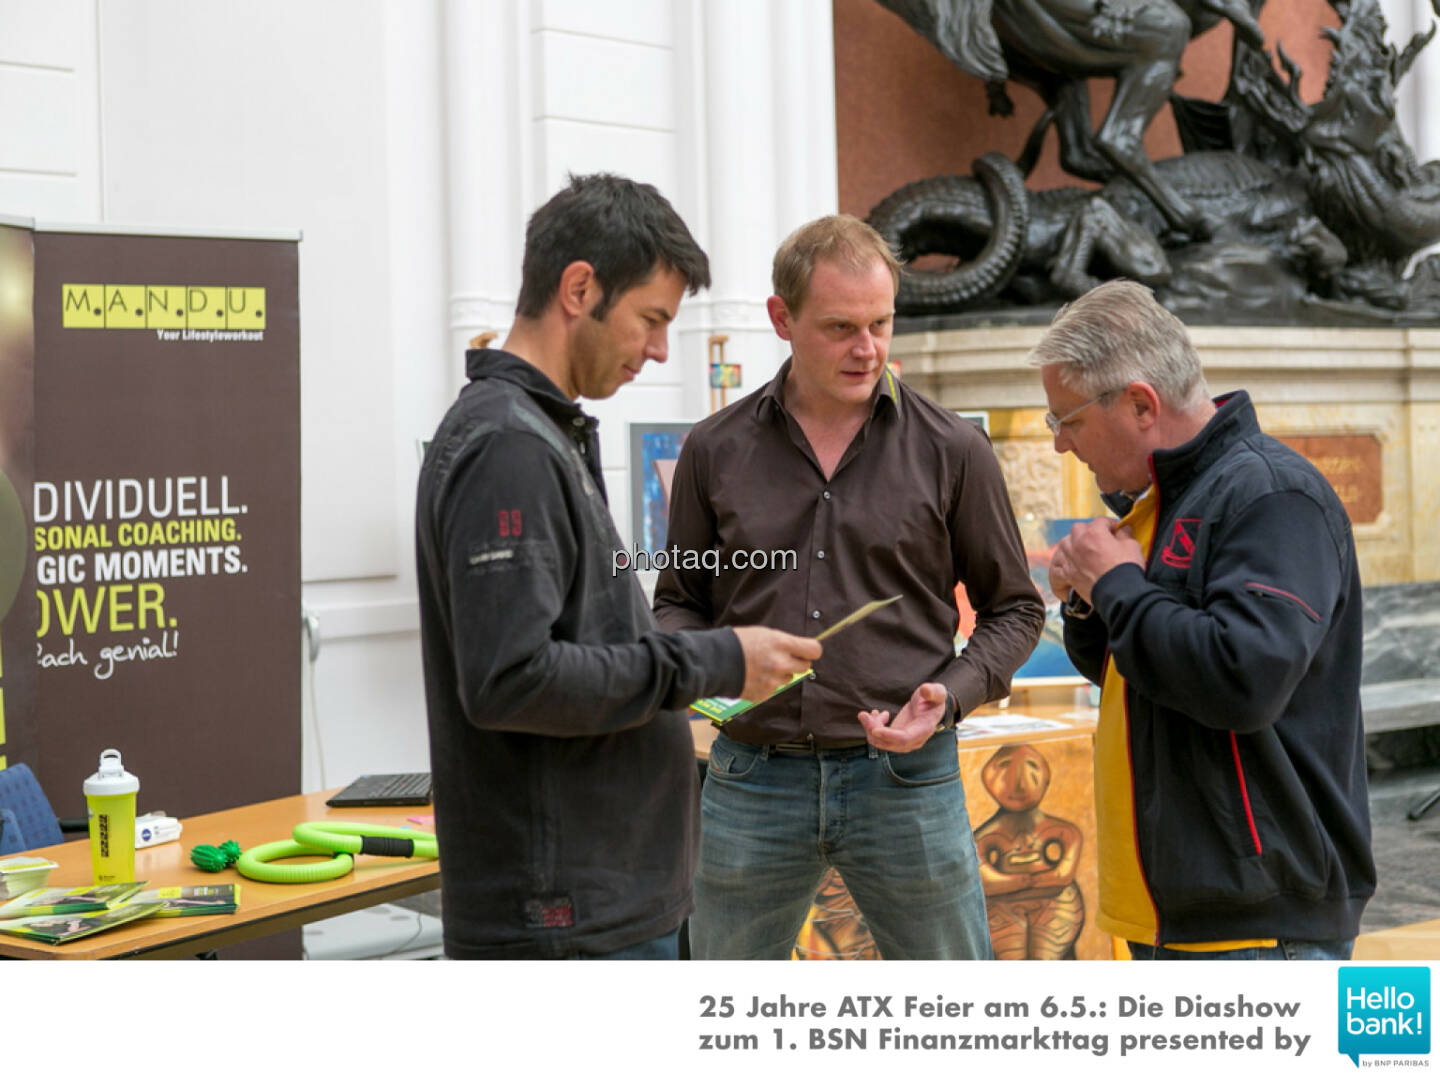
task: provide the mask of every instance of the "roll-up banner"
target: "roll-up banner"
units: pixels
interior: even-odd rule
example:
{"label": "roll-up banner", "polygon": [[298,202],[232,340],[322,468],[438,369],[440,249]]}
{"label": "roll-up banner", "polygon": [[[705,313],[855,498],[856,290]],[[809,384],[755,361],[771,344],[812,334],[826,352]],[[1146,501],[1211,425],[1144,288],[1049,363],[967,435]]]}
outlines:
{"label": "roll-up banner", "polygon": [[35,614],[29,509],[34,458],[33,375],[34,338],[32,304],[34,277],[33,233],[27,225],[0,219],[0,766],[9,757],[35,754],[34,709],[36,687]]}
{"label": "roll-up banner", "polygon": [[[0,335],[2,464],[26,515],[25,588],[4,620],[5,760],[30,762],[59,813],[84,812],[79,786],[104,748],[117,748],[141,781],[140,808],[185,816],[300,791],[298,253],[295,239],[69,231],[41,226],[33,232],[33,361],[20,332]],[[22,430],[33,429],[27,457]]]}

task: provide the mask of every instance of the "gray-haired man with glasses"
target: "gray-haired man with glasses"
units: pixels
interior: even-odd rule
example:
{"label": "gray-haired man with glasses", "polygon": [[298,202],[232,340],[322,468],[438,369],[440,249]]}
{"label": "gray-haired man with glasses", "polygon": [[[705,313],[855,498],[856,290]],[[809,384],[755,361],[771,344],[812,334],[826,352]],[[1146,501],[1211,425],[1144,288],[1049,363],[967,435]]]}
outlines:
{"label": "gray-haired man with glasses", "polygon": [[1047,411],[1044,416],[1044,421],[1052,436],[1058,437],[1062,428],[1072,419],[1091,406],[1111,398],[1115,395],[1116,391],[1105,391],[1083,403],[1062,416],[1057,417],[1054,413]]}
{"label": "gray-haired man with glasses", "polygon": [[1030,358],[1041,372],[1057,452],[1071,452],[1091,469],[1107,502],[1122,518],[1080,522],[1054,549],[1050,585],[1066,604],[1065,645],[1077,668],[1103,688],[1095,754],[1101,928],[1127,940],[1136,959],[1346,959],[1374,884],[1359,688],[1362,640],[1361,587],[1350,523],[1334,491],[1308,460],[1261,431],[1249,396],[1241,390],[1212,401],[1186,328],[1139,284],[1117,280],[1098,287],[1061,310]]}

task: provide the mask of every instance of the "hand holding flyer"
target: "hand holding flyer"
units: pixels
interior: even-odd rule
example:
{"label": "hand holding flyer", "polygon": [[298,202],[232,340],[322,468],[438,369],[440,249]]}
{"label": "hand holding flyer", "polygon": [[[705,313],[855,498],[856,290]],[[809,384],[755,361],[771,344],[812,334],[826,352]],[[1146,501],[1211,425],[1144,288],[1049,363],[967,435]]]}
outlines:
{"label": "hand holding flyer", "polygon": [[[689,705],[690,711],[707,718],[718,725],[722,725],[737,715],[786,691],[803,681],[814,676],[814,670],[807,670],[797,674],[761,701],[753,702],[738,698],[717,696],[699,699]],[[878,610],[901,599],[900,594],[890,597],[871,601],[853,611],[817,635],[816,640],[824,641]]]}

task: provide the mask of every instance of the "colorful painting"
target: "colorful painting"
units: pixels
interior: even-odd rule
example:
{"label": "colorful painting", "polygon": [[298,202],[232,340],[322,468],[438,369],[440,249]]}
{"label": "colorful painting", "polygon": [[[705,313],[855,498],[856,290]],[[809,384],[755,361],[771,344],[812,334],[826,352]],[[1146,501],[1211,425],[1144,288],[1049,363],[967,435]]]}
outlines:
{"label": "colorful painting", "polygon": [[670,486],[682,444],[691,427],[691,422],[662,422],[658,423],[633,423],[629,424],[632,534],[632,542],[638,550],[651,554],[666,546],[668,523]]}
{"label": "colorful painting", "polygon": [[1059,815],[1040,809],[1053,775],[1044,752],[1027,743],[1000,747],[983,765],[980,781],[999,809],[973,831],[985,893],[994,955],[999,960],[1075,960],[1077,940],[1086,920],[1085,901],[1078,882],[1078,872],[1086,842],[1080,827]]}
{"label": "colorful painting", "polygon": [[[1093,802],[1093,741],[1089,727],[1077,725],[1037,740],[1032,734],[996,747],[993,741],[962,741],[959,746],[960,769],[978,853],[995,958],[1003,960],[1089,960],[1113,957],[1111,938],[1088,921],[1099,901]],[[792,954],[794,960],[874,960],[880,957],[868,927],[837,873],[827,872]]]}
{"label": "colorful painting", "polygon": [[[1043,526],[1043,546],[1026,550],[1030,577],[1045,601],[1045,626],[1036,649],[1014,675],[1015,680],[1062,678],[1078,678],[1079,674],[1064,649],[1061,604],[1051,591],[1048,580],[1049,563],[1055,546],[1075,523],[1089,519],[1075,518],[1050,519]],[[975,617],[962,584],[955,589],[960,619],[956,640],[957,651],[963,648],[965,640],[974,629]]]}
{"label": "colorful painting", "polygon": [[838,873],[833,868],[827,872],[815,897],[811,911],[797,938],[791,960],[881,960],[873,936]]}
{"label": "colorful painting", "polygon": [[710,372],[709,385],[712,389],[739,389],[742,385],[742,372],[740,364],[730,363],[712,363],[709,368]]}

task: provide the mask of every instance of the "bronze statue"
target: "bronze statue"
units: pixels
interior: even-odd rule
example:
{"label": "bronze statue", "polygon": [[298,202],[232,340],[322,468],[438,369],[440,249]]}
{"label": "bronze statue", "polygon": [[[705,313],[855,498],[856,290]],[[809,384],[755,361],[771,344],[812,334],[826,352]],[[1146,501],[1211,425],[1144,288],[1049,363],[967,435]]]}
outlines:
{"label": "bronze statue", "polygon": [[[1149,196],[1171,227],[1203,236],[1211,230],[1205,215],[1155,171],[1142,145],[1143,132],[1168,98],[1179,69],[1180,58],[1191,38],[1215,26],[1223,17],[1234,23],[1238,34],[1257,48],[1263,45],[1263,33],[1242,0],[881,0],[963,70],[986,79],[991,113],[1009,116],[1014,110],[1003,85],[1008,77],[1035,90],[1048,106],[1030,137],[1022,169],[1028,174],[1038,153],[1039,140],[1049,122],[1056,124],[1062,164],[1072,175],[1103,182],[1119,171]],[[1111,77],[1116,81],[1113,98],[1100,128],[1091,134],[1087,77]]]}
{"label": "bronze statue", "polygon": [[[1204,319],[1316,319],[1316,314],[1424,323],[1440,317],[1440,258],[1427,259],[1409,279],[1403,276],[1409,256],[1440,239],[1440,161],[1420,166],[1400,132],[1394,113],[1394,87],[1435,32],[1416,35],[1401,54],[1388,45],[1377,0],[1331,0],[1343,21],[1340,30],[1325,30],[1335,47],[1323,98],[1313,106],[1303,105],[1295,89],[1300,72],[1279,49],[1289,81],[1277,74],[1269,56],[1253,47],[1254,32],[1238,34],[1230,90],[1224,103],[1187,102],[1187,114],[1208,106],[1207,123],[1181,123],[1187,153],[1139,167],[1106,136],[1115,108],[1094,141],[1118,169],[1100,191],[1075,187],[1026,192],[1020,165],[992,152],[976,162],[976,176],[943,176],[908,184],[876,205],[869,218],[909,262],[930,252],[954,255],[962,262],[946,272],[908,272],[897,302],[902,313],[916,314],[1000,308],[1059,301],[1083,292],[1102,278],[1125,276],[1151,284],[1166,304]],[[1132,110],[1133,96],[1124,105],[1136,152],[1150,115]],[[1079,138],[1075,122],[1057,115],[1066,167],[1077,158],[1064,147]],[[1094,20],[1130,6],[1102,0]],[[994,0],[996,27],[1015,0]],[[893,9],[920,5],[922,0],[880,0]],[[924,0],[926,8],[952,7],[963,0]],[[1034,4],[1068,9],[1067,0],[1032,0]],[[1073,91],[1061,87],[1050,92],[1057,102]],[[1184,206],[1184,227],[1177,227],[1176,205]],[[1240,26],[1239,14],[1227,5],[1223,12]],[[1202,9],[1214,22],[1221,4]],[[1002,32],[1006,59],[1014,45]]]}

